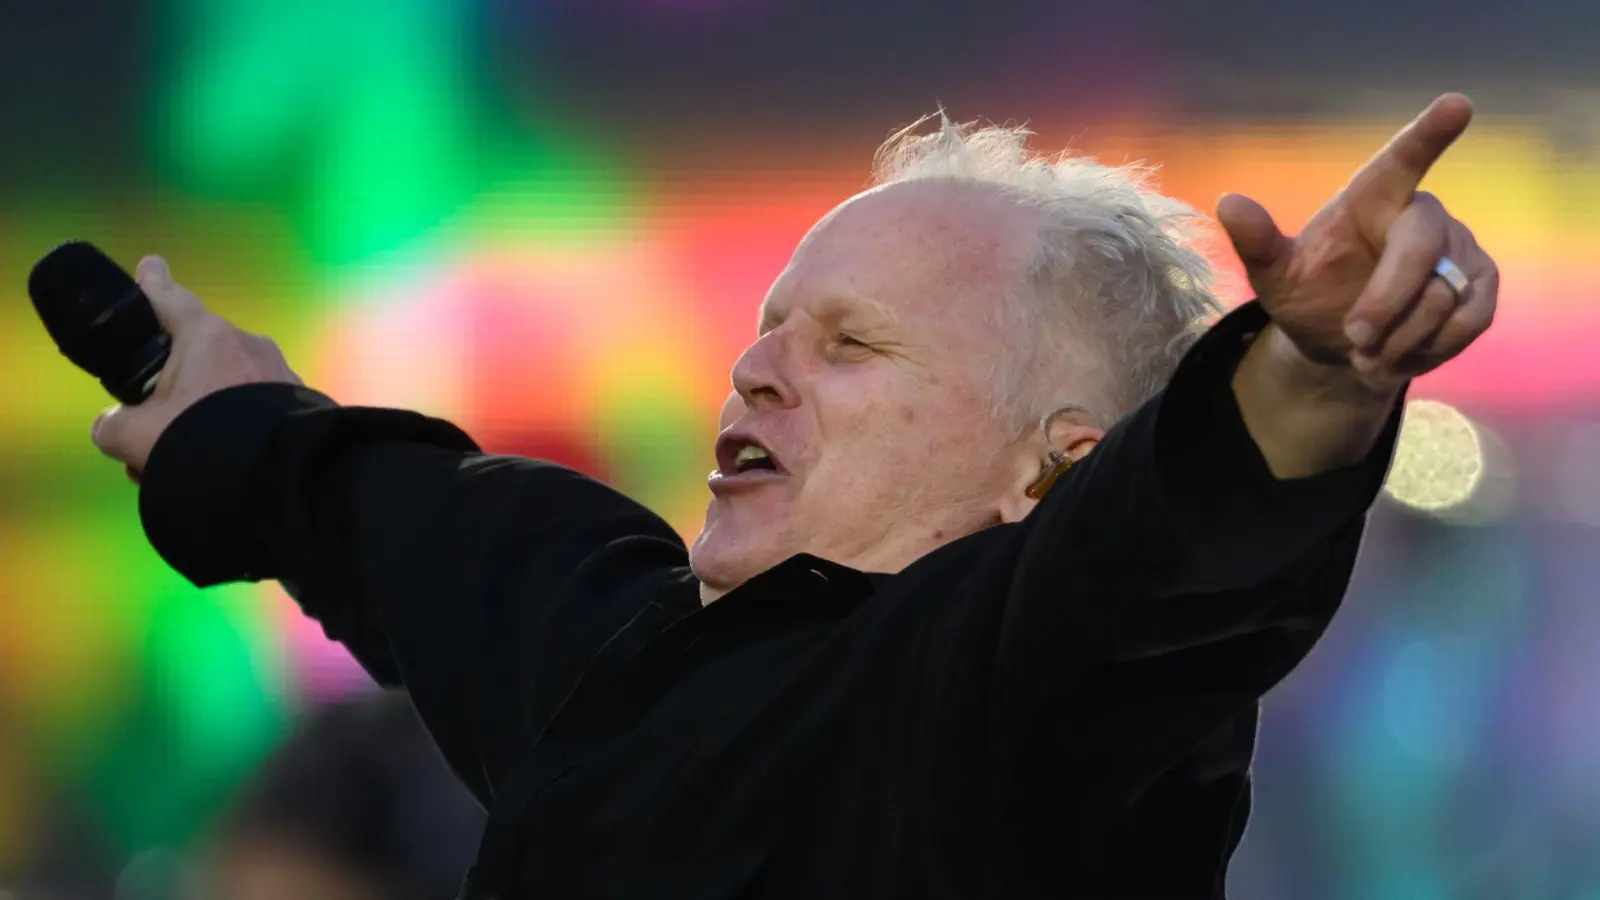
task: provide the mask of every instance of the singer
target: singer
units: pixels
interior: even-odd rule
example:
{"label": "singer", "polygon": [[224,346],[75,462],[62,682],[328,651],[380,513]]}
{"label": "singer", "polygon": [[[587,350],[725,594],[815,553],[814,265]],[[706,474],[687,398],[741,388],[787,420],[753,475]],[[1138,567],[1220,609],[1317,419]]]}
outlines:
{"label": "singer", "polygon": [[733,368],[703,531],[691,547],[644,507],[590,479],[541,461],[483,456],[460,429],[412,412],[345,407],[301,385],[273,344],[214,317],[152,257],[137,272],[174,346],[151,400],[108,412],[93,429],[102,451],[144,473],[139,510],[154,548],[196,585],[275,578],[382,683],[406,687],[452,768],[491,812],[465,898],[1221,898],[1227,862],[1245,827],[1258,700],[1305,656],[1338,607],[1389,461],[1408,379],[1451,360],[1488,328],[1497,301],[1497,268],[1466,227],[1417,186],[1473,115],[1466,97],[1444,95],[1379,151],[1296,237],[1285,236],[1259,204],[1226,196],[1218,212],[1258,296],[1201,333],[1195,322],[1217,310],[1205,261],[1180,238],[1193,211],[1148,189],[1137,170],[1030,156],[1023,131],[935,123],[896,136],[878,155],[878,185],[829,212],[803,240],[765,299],[756,338]]}

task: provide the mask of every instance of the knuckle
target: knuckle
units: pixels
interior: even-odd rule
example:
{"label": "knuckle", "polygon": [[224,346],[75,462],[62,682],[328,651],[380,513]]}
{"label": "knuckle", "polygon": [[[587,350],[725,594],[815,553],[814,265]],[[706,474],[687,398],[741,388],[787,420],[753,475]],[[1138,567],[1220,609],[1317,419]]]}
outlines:
{"label": "knuckle", "polygon": [[249,338],[249,344],[253,354],[263,359],[271,361],[282,359],[282,354],[280,348],[274,340],[264,335],[251,334]]}
{"label": "knuckle", "polygon": [[1426,233],[1419,234],[1417,241],[1409,244],[1403,249],[1408,265],[1420,270],[1432,270],[1446,250],[1447,244],[1446,236],[1440,232]]}
{"label": "knuckle", "polygon": [[260,334],[238,331],[238,343],[235,348],[236,358],[235,362],[241,373],[252,380],[273,380],[281,376],[288,368],[283,354],[278,344],[270,337]]}
{"label": "knuckle", "polygon": [[1442,200],[1426,191],[1418,191],[1411,201],[1411,210],[1416,211],[1416,218],[1430,226],[1447,226],[1454,221]]}
{"label": "knuckle", "polygon": [[1440,221],[1418,216],[1397,219],[1397,229],[1389,235],[1389,242],[1403,259],[1409,262],[1424,260],[1431,266],[1443,252],[1449,241],[1449,230]]}
{"label": "knuckle", "polygon": [[258,337],[240,329],[230,323],[225,323],[226,341],[230,351],[244,355],[250,355],[257,351],[258,344]]}
{"label": "knuckle", "polygon": [[230,327],[227,322],[214,314],[202,313],[194,317],[192,327],[194,336],[197,341],[212,343],[227,339],[227,333]]}
{"label": "knuckle", "polygon": [[1444,204],[1432,192],[1420,191],[1415,202],[1420,206],[1424,214],[1430,221],[1444,223],[1454,221]]}

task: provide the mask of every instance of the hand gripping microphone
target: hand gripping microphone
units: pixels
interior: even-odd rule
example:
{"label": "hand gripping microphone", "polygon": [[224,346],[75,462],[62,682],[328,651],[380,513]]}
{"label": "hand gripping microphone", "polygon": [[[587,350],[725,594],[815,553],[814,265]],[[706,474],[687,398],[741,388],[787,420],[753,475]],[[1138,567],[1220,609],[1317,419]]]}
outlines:
{"label": "hand gripping microphone", "polygon": [[98,248],[84,241],[69,241],[52,250],[34,266],[29,279],[29,293],[39,318],[62,354],[81,369],[98,378],[106,390],[122,404],[136,405],[148,398],[171,352],[171,337],[162,330],[150,302],[133,278]]}

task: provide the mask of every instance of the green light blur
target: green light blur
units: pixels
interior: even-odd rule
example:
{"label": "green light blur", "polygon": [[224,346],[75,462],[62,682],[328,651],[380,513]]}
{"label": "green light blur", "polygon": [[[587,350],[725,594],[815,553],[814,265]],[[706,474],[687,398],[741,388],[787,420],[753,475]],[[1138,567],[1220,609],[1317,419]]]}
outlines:
{"label": "green light blur", "polygon": [[101,759],[91,775],[97,802],[113,835],[129,850],[184,843],[233,789],[238,780],[265,755],[279,736],[284,719],[277,670],[258,648],[259,624],[251,621],[261,605],[255,590],[246,586],[202,593],[184,584],[160,599],[149,625],[142,663],[114,752]]}
{"label": "green light blur", "polygon": [[83,499],[67,492],[54,509],[31,507],[15,521],[26,525],[6,530],[7,569],[3,582],[7,593],[38,600],[8,611],[7,622],[20,657],[6,660],[17,667],[12,674],[28,701],[27,716],[37,741],[58,767],[70,769],[85,764],[81,754],[95,744],[115,737],[116,725],[107,719],[108,711],[126,697],[128,669],[135,664],[129,645],[148,619],[154,593],[165,579],[175,578],[143,540],[131,494],[124,486],[120,496],[125,502],[104,502],[119,495],[106,490],[95,508],[81,505]]}
{"label": "green light blur", "polygon": [[8,611],[10,690],[39,749],[58,775],[84,786],[108,833],[130,850],[185,840],[237,779],[272,744],[284,717],[281,663],[273,642],[263,640],[266,610],[252,586],[200,592],[166,566],[144,540],[135,506],[136,494],[115,468],[101,460],[100,473],[83,473],[80,479],[96,489],[61,493],[52,507],[30,505],[20,519],[27,527],[0,529],[6,549],[5,593],[36,600]]}
{"label": "green light blur", "polygon": [[[484,83],[476,4],[467,0],[171,0],[163,18],[176,40],[151,125],[160,176],[158,215],[146,207],[128,235],[85,233],[125,256],[162,249],[189,285],[248,327],[267,317],[280,338],[306,318],[305,298],[337,296],[351,273],[449,258],[450,243],[523,241],[614,228],[629,191],[609,161],[587,142],[555,132],[521,134],[514,111],[490,109],[495,91]],[[41,531],[47,561],[28,570],[51,574],[76,569],[85,585],[12,585],[20,595],[57,597],[35,646],[72,641],[85,674],[72,683],[42,682],[45,744],[63,752],[59,764],[86,782],[112,833],[130,850],[186,840],[278,735],[286,715],[280,649],[264,603],[252,587],[200,592],[172,573],[144,542],[130,492],[112,467],[101,465],[86,479],[51,478],[83,486],[70,506],[53,510],[57,526]],[[92,415],[93,384],[60,367],[60,387],[84,395],[85,416]],[[675,452],[654,444],[629,455],[651,468]],[[70,425],[75,437],[87,424],[73,419],[37,439],[53,450]],[[185,238],[179,247],[162,247],[164,218]],[[44,230],[71,235],[85,230],[60,221]],[[73,215],[58,196],[51,207],[55,219]],[[107,211],[91,206],[81,217],[99,222]],[[639,434],[642,441],[663,421],[652,417]],[[91,546],[97,548],[93,570],[82,566]],[[65,407],[57,393],[43,411]],[[32,509],[17,521],[39,522]],[[643,471],[635,484],[656,481]]]}
{"label": "green light blur", "polygon": [[508,136],[503,122],[516,121],[510,113],[484,109],[480,99],[494,93],[473,82],[483,52],[475,38],[477,4],[455,0],[388,0],[380,4],[335,0],[180,0],[172,19],[190,30],[188,55],[156,120],[161,155],[172,182],[206,196],[289,206],[315,260],[330,267],[424,253],[439,240],[449,237],[458,217],[479,197],[505,184],[538,183],[537,202],[570,229],[572,212],[580,222],[605,217],[618,203],[615,181],[578,141],[558,136]]}

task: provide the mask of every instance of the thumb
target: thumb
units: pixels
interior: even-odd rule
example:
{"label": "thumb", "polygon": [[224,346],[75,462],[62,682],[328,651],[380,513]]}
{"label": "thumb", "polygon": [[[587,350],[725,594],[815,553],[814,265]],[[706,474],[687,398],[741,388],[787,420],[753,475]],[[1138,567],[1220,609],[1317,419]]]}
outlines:
{"label": "thumb", "polygon": [[156,316],[164,331],[176,338],[195,321],[204,316],[206,309],[196,296],[173,281],[168,264],[160,256],[146,256],[138,265],[135,278],[142,291],[149,299]]}
{"label": "thumb", "polygon": [[1293,241],[1281,232],[1268,211],[1254,200],[1239,194],[1227,194],[1218,202],[1218,220],[1226,231],[1258,294],[1262,292],[1264,284],[1270,284],[1283,274],[1290,260],[1294,247]]}

